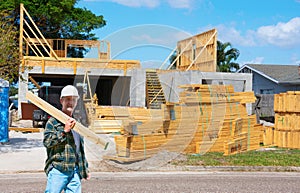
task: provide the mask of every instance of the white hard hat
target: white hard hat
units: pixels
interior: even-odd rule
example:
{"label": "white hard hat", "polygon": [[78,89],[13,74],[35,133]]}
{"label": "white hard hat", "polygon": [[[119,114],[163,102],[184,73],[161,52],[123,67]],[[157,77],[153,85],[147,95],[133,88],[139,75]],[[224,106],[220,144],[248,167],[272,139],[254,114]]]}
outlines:
{"label": "white hard hat", "polygon": [[66,86],[62,89],[60,98],[67,96],[75,96],[79,98],[78,90],[76,89],[77,88],[71,85],[68,85]]}

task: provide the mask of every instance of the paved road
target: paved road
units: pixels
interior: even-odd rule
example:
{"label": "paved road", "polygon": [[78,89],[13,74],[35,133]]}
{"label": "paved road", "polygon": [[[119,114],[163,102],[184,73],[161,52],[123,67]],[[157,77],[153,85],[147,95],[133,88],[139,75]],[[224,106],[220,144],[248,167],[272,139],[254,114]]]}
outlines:
{"label": "paved road", "polygon": [[[247,192],[261,192],[265,193],[270,192],[274,193],[275,192],[300,192],[300,173],[294,172],[109,172],[101,172],[97,173],[92,173],[93,177],[90,181],[83,181],[83,193],[90,192],[94,193],[103,192],[151,192],[155,193],[170,192],[176,193],[177,192],[236,192],[240,193]],[[24,192],[28,193],[39,192],[43,192],[46,184],[46,176],[42,173],[27,173],[23,174],[0,174],[0,185],[2,193],[13,192]]]}

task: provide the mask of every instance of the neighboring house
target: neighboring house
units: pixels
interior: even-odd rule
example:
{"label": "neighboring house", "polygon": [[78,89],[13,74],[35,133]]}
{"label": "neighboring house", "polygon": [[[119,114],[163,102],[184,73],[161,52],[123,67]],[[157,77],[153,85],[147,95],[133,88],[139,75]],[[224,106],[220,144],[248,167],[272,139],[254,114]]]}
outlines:
{"label": "neighboring house", "polygon": [[282,93],[289,91],[300,91],[300,66],[296,65],[280,65],[258,64],[246,64],[239,69],[237,73],[252,73],[252,88],[258,100],[253,105],[253,110],[259,118],[274,123],[274,94]]}
{"label": "neighboring house", "polygon": [[295,65],[279,65],[259,64],[247,64],[238,69],[237,73],[253,73],[252,82],[253,83],[252,87],[255,94],[277,94],[282,92],[291,91],[300,91],[300,83],[299,66]]}

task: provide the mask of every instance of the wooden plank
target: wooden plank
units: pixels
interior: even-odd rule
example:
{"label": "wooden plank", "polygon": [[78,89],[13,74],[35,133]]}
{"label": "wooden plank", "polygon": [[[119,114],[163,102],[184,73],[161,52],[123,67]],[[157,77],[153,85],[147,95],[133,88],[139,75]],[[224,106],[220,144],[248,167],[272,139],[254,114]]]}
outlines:
{"label": "wooden plank", "polygon": [[20,5],[20,16],[19,21],[20,19],[20,23],[19,26],[20,24],[19,39],[19,58],[22,59],[23,59],[23,35],[24,27],[23,29],[24,23],[24,13],[23,9],[24,5],[22,2]]}
{"label": "wooden plank", "polygon": [[31,133],[36,132],[40,132],[44,129],[42,128],[27,128],[13,127],[9,127],[9,131],[25,132],[30,132]]}
{"label": "wooden plank", "polygon": [[29,76],[30,81],[38,88],[36,89],[40,89],[42,87],[31,77],[33,76]]}
{"label": "wooden plank", "polygon": [[[70,117],[61,111],[57,109],[42,99],[35,95],[31,92],[28,91],[26,94],[26,98],[41,109],[43,110],[60,121],[60,122],[65,123]],[[73,129],[79,133],[81,135],[85,137],[93,142],[98,145],[104,147],[104,149],[106,149],[109,143],[108,141],[100,137],[93,132],[88,129],[78,122],[77,122],[74,127]]]}
{"label": "wooden plank", "polygon": [[230,155],[242,152],[247,151],[247,145],[248,147],[247,138],[247,133],[245,133],[244,136],[240,137],[226,143],[225,141],[224,146],[224,155]]}

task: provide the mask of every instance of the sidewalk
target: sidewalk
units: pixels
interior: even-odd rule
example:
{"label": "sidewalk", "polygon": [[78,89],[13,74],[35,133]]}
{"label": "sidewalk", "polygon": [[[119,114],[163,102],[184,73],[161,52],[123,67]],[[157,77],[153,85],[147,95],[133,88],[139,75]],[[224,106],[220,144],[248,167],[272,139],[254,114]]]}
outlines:
{"label": "sidewalk", "polygon": [[[130,171],[134,170],[139,171],[214,171],[241,171],[286,172],[300,172],[300,167],[285,167],[277,166],[279,167],[265,166],[178,166],[170,165],[161,158],[152,160],[148,159],[144,162],[128,164],[119,164],[112,162],[109,163],[102,161],[102,156],[110,152],[103,149],[89,141],[85,141],[85,149],[87,158],[89,163],[90,172],[103,171],[107,172]],[[25,133],[13,131],[9,131],[9,144],[0,144],[0,174],[13,173],[43,172],[45,160],[46,160],[46,150],[42,143],[43,133]],[[149,167],[152,163],[156,164],[160,161],[161,163],[159,167]],[[109,148],[115,149],[113,146]]]}
{"label": "sidewalk", "polygon": [[[6,144],[0,144],[0,173],[13,173],[36,172],[44,172],[44,166],[46,158],[46,149],[43,145],[43,132],[35,133],[25,133],[13,131],[9,131],[9,142]],[[95,167],[101,167],[99,163],[102,159],[102,155],[104,154],[102,149],[86,140],[85,145],[86,156],[89,162],[90,170],[95,170]],[[102,165],[102,168],[97,168],[98,171],[107,167]]]}
{"label": "sidewalk", "polygon": [[42,133],[30,133],[24,134],[20,132],[10,131],[9,134],[9,142],[0,146],[0,173],[6,173],[29,172],[43,172],[44,162],[46,158],[46,153],[45,149],[42,144]]}

